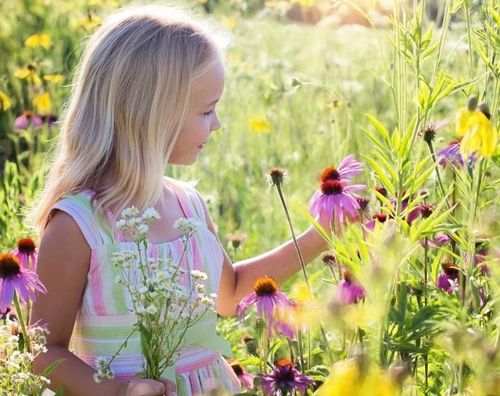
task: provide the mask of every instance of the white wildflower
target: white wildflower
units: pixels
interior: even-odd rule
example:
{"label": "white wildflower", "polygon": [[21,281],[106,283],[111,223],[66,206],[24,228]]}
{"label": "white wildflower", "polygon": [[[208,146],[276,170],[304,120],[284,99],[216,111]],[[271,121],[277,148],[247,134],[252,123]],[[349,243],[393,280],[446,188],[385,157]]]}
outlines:
{"label": "white wildflower", "polygon": [[201,271],[196,270],[192,270],[190,273],[193,278],[198,280],[202,280],[203,281],[207,279],[207,274]]}
{"label": "white wildflower", "polygon": [[174,228],[175,228],[187,235],[191,235],[198,231],[201,226],[201,222],[195,219],[191,218],[185,219],[187,218],[181,218],[177,220],[176,220],[174,224]]}
{"label": "white wildflower", "polygon": [[160,215],[158,213],[155,209],[150,207],[151,208],[148,208],[143,212],[142,217],[143,221],[150,223],[150,222],[160,219]]}
{"label": "white wildflower", "polygon": [[152,304],[150,305],[146,308],[146,312],[149,314],[153,315],[157,313],[158,311],[156,307]]}

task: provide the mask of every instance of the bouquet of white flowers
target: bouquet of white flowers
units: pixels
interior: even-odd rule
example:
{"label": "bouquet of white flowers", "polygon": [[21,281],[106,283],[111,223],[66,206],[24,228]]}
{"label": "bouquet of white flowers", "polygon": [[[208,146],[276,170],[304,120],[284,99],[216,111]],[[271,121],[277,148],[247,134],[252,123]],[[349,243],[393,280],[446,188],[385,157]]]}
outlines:
{"label": "bouquet of white flowers", "polygon": [[205,273],[195,270],[191,271],[187,282],[181,282],[181,277],[187,271],[179,266],[187,250],[190,238],[198,231],[200,224],[196,219],[178,219],[173,227],[183,232],[184,249],[178,263],[171,258],[152,258],[147,255],[149,242],[148,237],[150,224],[159,218],[158,213],[150,207],[141,214],[138,209],[132,207],[124,210],[116,226],[135,241],[135,250],[117,253],[113,257],[114,264],[121,270],[115,281],[125,287],[130,294],[132,304],[131,308],[137,319],[128,337],[108,362],[103,357],[96,360],[97,371],[93,378],[98,382],[104,378],[112,378],[111,364],[132,335],[136,332],[140,334],[144,365],[143,377],[157,380],[161,377],[174,378],[174,372],[166,373],[167,369],[171,370],[188,329],[197,323],[208,310],[214,309],[216,295],[207,295],[204,283],[207,277]]}

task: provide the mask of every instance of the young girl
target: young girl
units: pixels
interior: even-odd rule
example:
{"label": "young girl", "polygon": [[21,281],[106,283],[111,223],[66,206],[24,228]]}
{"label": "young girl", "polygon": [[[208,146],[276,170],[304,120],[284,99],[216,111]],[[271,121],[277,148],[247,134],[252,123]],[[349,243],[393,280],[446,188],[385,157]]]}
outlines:
{"label": "young girl", "polygon": [[[217,310],[220,315],[233,315],[240,299],[251,291],[255,280],[265,275],[273,276],[280,284],[300,269],[292,240],[263,255],[233,265],[221,246],[204,202],[196,190],[187,183],[163,177],[168,164],[189,165],[194,163],[210,138],[211,132],[221,127],[215,109],[223,91],[224,75],[221,47],[213,34],[199,22],[164,6],[123,9],[108,18],[90,40],[83,55],[73,92],[65,115],[53,164],[35,213],[35,220],[42,237],[39,252],[38,273],[47,290],[33,305],[32,322],[40,321],[48,325],[47,351],[35,361],[35,370],[39,372],[56,360],[62,360],[50,376],[52,389],[62,388],[65,395],[188,395],[203,394],[214,383],[232,393],[239,392],[239,382],[222,355],[230,349],[215,334],[215,314],[204,316],[204,333],[189,338],[201,340],[183,348],[175,366],[177,382],[147,380],[133,377],[143,367],[139,337],[133,337],[111,365],[116,377],[97,383],[93,380],[96,356],[111,357],[127,336],[136,319],[125,303],[127,290],[115,283],[111,258],[112,252],[130,250],[133,244],[113,226],[122,210],[133,205],[141,209],[153,206],[162,217],[150,227],[150,254],[176,258],[182,253],[182,237],[172,224],[180,217],[195,217],[205,224],[190,241],[186,257],[188,267],[201,269],[208,274],[207,292],[218,294]],[[297,238],[307,263],[327,247],[321,237],[312,227]]]}

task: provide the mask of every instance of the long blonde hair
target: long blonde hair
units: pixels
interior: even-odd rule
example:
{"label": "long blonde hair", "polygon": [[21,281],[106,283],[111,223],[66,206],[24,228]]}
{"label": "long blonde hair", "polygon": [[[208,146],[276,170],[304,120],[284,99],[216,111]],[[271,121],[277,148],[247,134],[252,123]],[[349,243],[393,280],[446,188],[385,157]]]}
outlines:
{"label": "long blonde hair", "polygon": [[[207,24],[196,20],[178,8],[155,5],[124,8],[109,16],[88,42],[77,70],[75,84],[65,112],[54,158],[43,190],[31,214],[32,221],[39,232],[43,232],[54,204],[66,194],[89,189],[96,191],[93,200],[96,212],[100,215],[113,206],[119,214],[132,200],[140,208],[151,206],[160,198],[165,168],[186,116],[191,97],[193,80],[205,72],[223,52],[224,42]],[[102,183],[105,177],[108,182],[107,186]]]}

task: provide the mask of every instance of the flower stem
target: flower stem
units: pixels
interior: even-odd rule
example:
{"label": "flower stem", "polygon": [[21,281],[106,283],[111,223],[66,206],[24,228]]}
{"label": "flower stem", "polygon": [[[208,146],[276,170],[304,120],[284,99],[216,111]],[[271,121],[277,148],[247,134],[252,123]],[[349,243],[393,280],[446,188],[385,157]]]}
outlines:
{"label": "flower stem", "polygon": [[305,269],[305,265],[303,257],[300,248],[296,239],[295,233],[291,219],[289,213],[280,184],[275,184],[286,216],[287,220],[292,236],[294,244],[299,260],[300,265],[302,270],[305,282],[308,289],[309,294],[311,294],[311,290],[307,274]]}
{"label": "flower stem", "polygon": [[24,341],[24,345],[25,349],[29,352],[31,352],[31,344],[30,340],[23,317],[23,313],[22,313],[18,299],[17,292],[14,292],[14,295],[13,300],[16,311],[17,317],[21,327],[21,331],[23,335]]}
{"label": "flower stem", "polygon": [[[295,232],[293,226],[285,200],[282,191],[280,183],[275,183],[278,192],[287,220],[292,236],[292,237],[301,267],[306,285],[308,292],[311,297],[313,296],[312,289],[311,289],[305,268],[305,264],[300,248],[296,239]],[[331,363],[333,363],[333,356],[327,340],[326,333],[322,324],[319,324],[321,334],[322,334],[325,344]]]}

